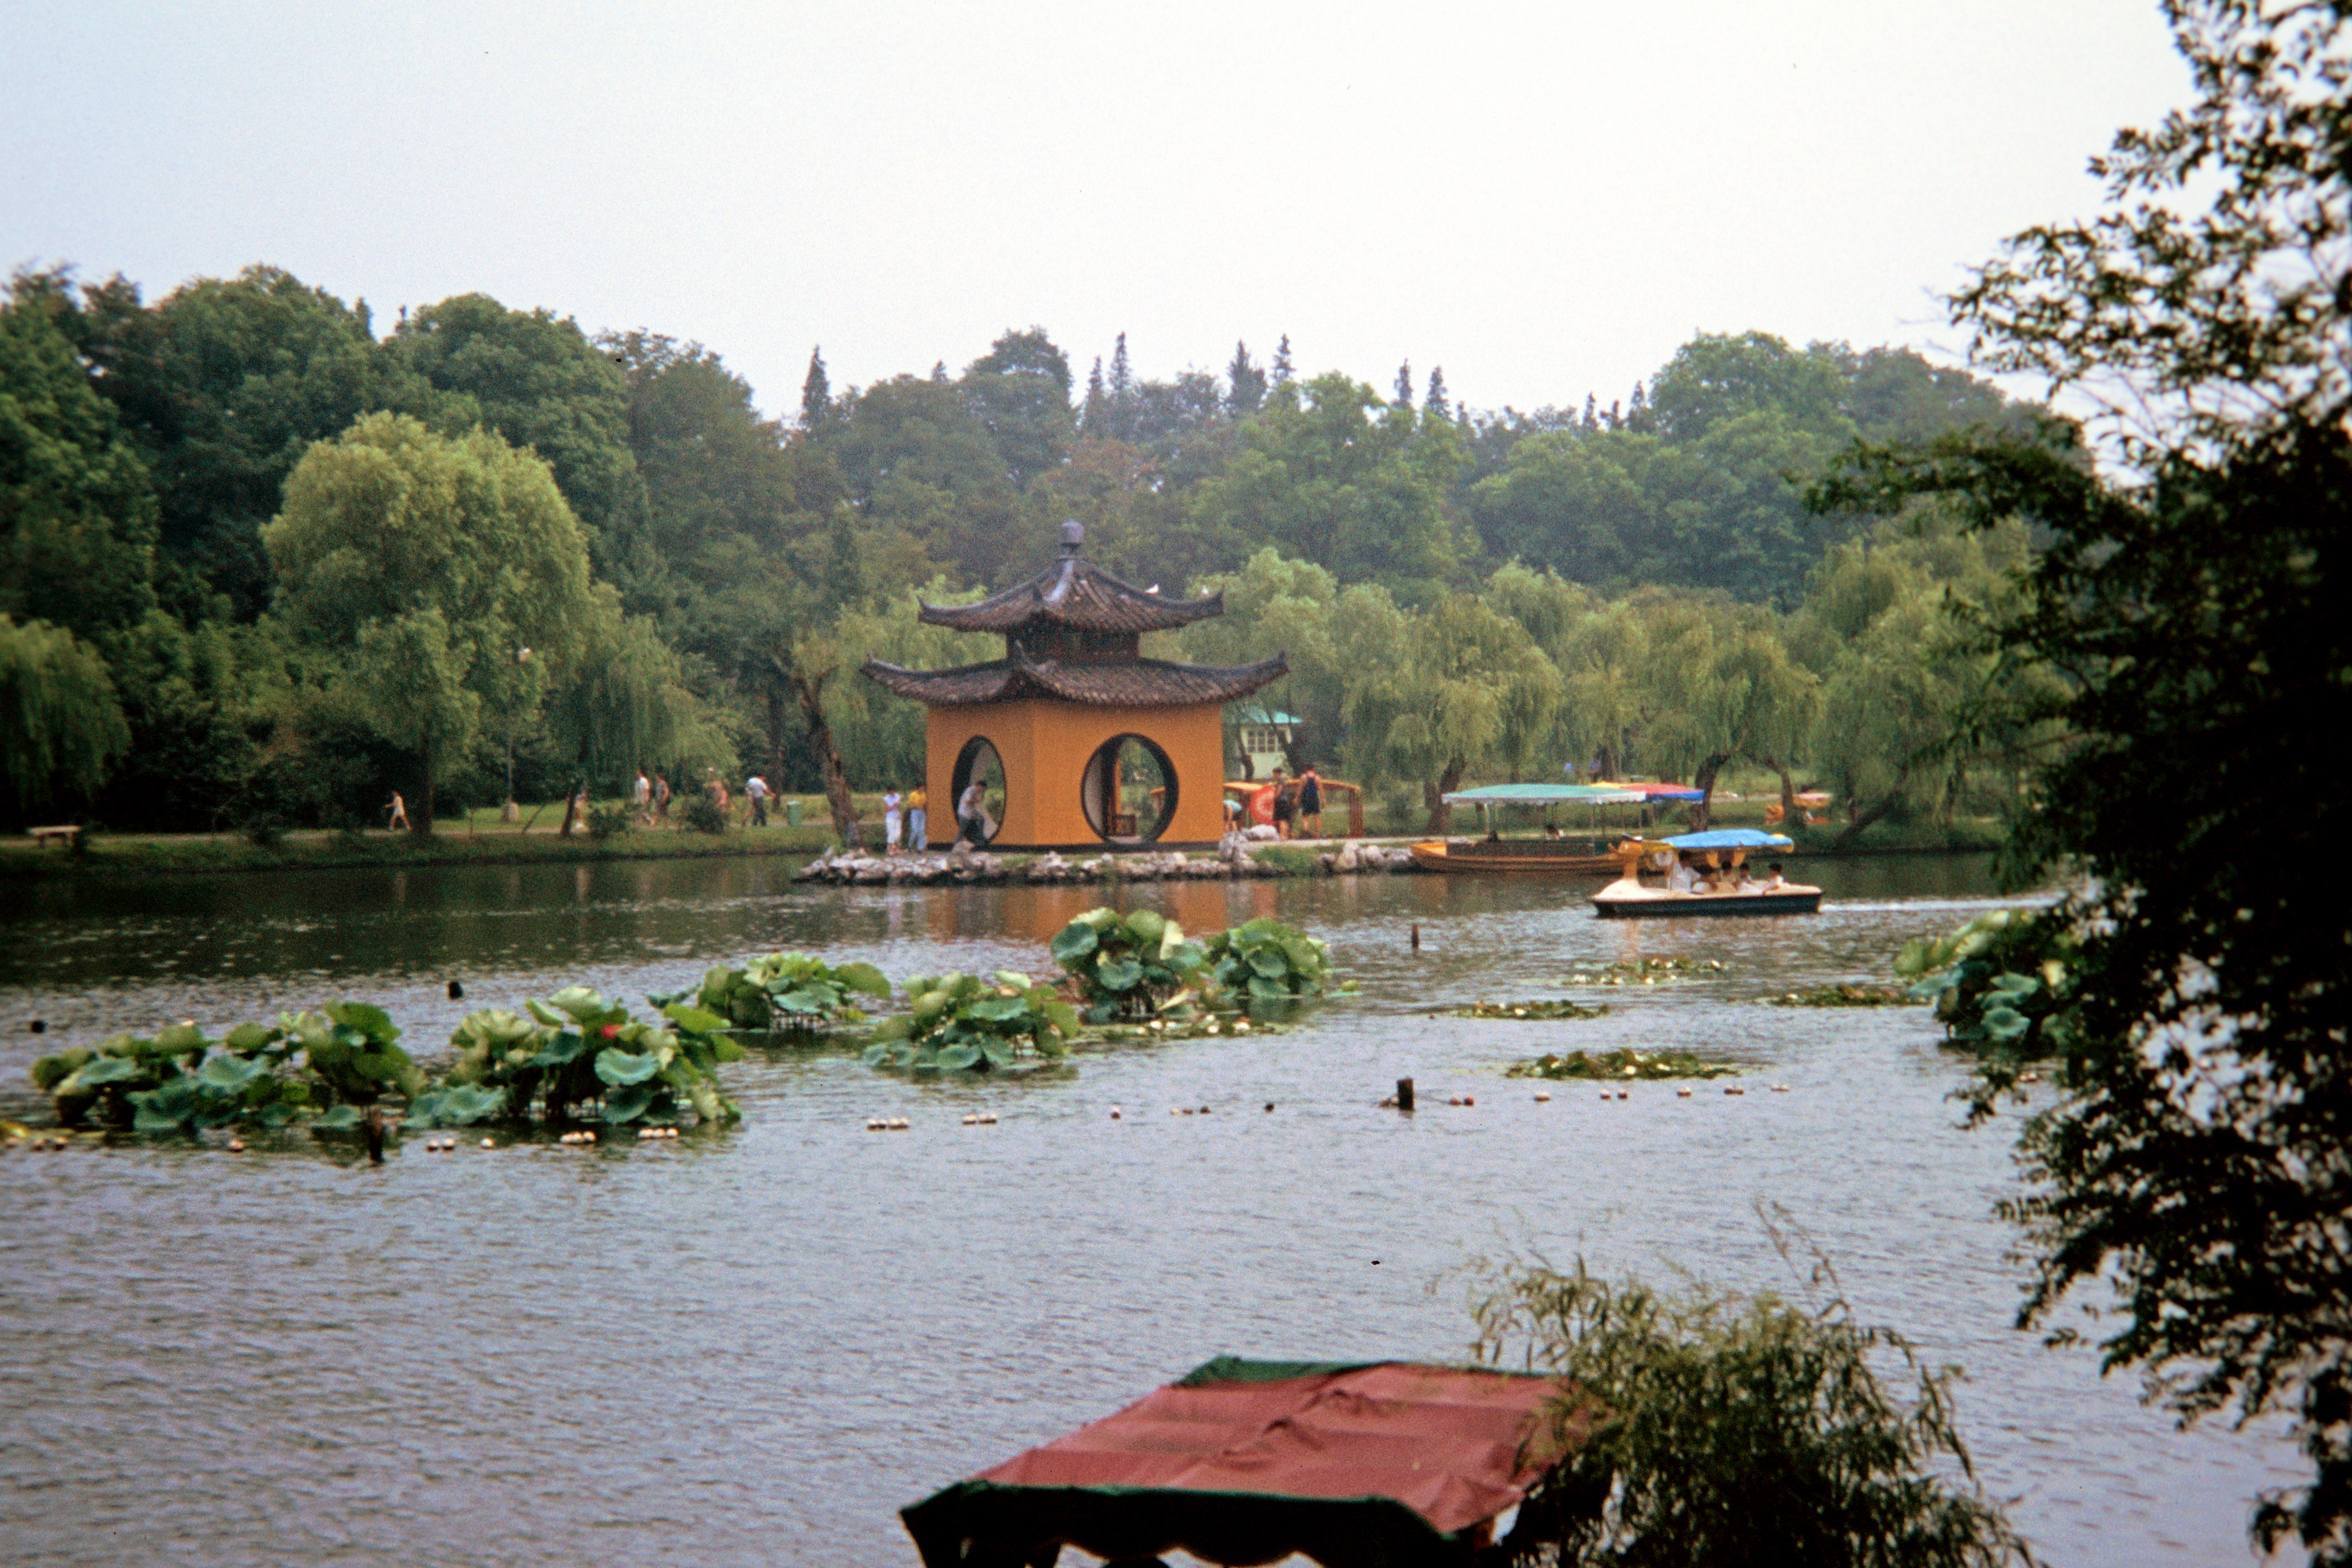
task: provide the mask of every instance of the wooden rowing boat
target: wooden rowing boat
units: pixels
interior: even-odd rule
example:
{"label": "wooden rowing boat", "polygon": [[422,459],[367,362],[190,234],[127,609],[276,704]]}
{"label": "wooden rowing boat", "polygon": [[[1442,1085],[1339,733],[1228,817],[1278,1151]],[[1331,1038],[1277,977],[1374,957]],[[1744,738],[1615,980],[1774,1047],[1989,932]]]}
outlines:
{"label": "wooden rowing boat", "polygon": [[1617,854],[1599,852],[1590,844],[1573,840],[1454,839],[1415,843],[1409,847],[1417,864],[1426,871],[1575,877],[1613,877],[1621,871],[1622,862]]}

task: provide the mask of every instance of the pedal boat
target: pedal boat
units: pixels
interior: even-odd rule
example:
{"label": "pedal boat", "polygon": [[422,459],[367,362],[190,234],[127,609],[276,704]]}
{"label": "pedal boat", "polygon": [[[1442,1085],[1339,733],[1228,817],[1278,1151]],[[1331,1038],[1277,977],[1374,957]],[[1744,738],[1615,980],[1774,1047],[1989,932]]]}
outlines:
{"label": "pedal boat", "polygon": [[1740,891],[1682,890],[1669,885],[1649,886],[1641,879],[1645,862],[1659,869],[1662,882],[1671,881],[1676,867],[1741,868],[1757,850],[1791,850],[1792,839],[1749,829],[1727,829],[1685,835],[1663,840],[1630,840],[1620,848],[1621,878],[1591,895],[1596,916],[1606,919],[1744,918],[1818,913],[1822,894],[1819,887],[1786,882],[1772,886],[1759,884]]}

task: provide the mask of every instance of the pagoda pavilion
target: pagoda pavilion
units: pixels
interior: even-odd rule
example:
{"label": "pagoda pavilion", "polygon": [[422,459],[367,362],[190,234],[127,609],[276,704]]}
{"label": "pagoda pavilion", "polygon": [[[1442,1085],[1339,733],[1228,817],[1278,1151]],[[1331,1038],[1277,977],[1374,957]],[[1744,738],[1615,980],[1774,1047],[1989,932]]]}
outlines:
{"label": "pagoda pavilion", "polygon": [[1234,668],[1196,666],[1139,657],[1140,634],[1176,628],[1223,613],[1222,595],[1180,601],[1122,582],[1083,557],[1084,528],[1074,521],[1063,526],[1061,556],[1038,574],[981,602],[962,606],[920,605],[923,623],[1004,636],[1003,658],[949,669],[921,672],[869,658],[863,672],[888,690],[927,705],[928,837],[943,847],[958,837],[957,806],[975,782],[982,786],[992,848],[1077,849],[1134,845],[1208,846],[1223,833],[1223,707],[1287,673],[1284,656]]}

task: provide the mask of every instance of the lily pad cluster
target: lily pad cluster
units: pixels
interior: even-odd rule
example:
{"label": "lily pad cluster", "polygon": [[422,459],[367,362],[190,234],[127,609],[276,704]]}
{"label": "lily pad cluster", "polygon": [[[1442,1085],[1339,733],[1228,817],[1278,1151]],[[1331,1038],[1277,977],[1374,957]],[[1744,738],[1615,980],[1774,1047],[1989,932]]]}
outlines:
{"label": "lily pad cluster", "polygon": [[1322,996],[1329,986],[1332,966],[1328,944],[1287,924],[1263,916],[1213,936],[1202,944],[1208,982],[1213,993],[1247,1011],[1254,1004],[1288,1002]]}
{"label": "lily pad cluster", "polygon": [[51,1095],[60,1122],[154,1133],[190,1131],[228,1126],[281,1127],[307,1116],[320,1125],[388,1092],[413,1093],[424,1088],[425,1075],[396,1043],[400,1032],[381,1010],[362,1003],[338,1002],[318,1012],[281,1017],[275,1027],[247,1021],[215,1040],[193,1022],[175,1024],[150,1037],[120,1033],[94,1047],[74,1047],[35,1061],[30,1072],[35,1084]]}
{"label": "lily pad cluster", "polygon": [[807,1035],[816,1033],[837,1022],[860,1023],[868,1016],[853,1000],[861,995],[887,1003],[891,994],[891,984],[877,967],[861,962],[835,966],[807,953],[781,952],[754,957],[739,968],[715,967],[709,971],[696,992],[649,997],[656,1006],[689,1001],[737,1029]]}
{"label": "lily pad cluster", "polygon": [[1916,1005],[1920,1000],[1907,987],[1840,984],[1831,984],[1762,998],[1768,1005],[1790,1007],[1844,1008]]}
{"label": "lily pad cluster", "polygon": [[1086,1007],[1084,1021],[1097,1025],[1168,1014],[1180,1014],[1200,1002],[1199,985],[1207,959],[1202,944],[1188,940],[1178,922],[1150,910],[1136,910],[1123,916],[1109,908],[1096,908],[1075,918],[1052,941],[1048,949],[1055,963],[1070,975]]}
{"label": "lily pad cluster", "polygon": [[1607,1005],[1584,1005],[1571,1000],[1549,999],[1510,1003],[1481,1002],[1452,1010],[1452,1016],[1511,1021],[1534,1021],[1561,1019],[1589,1019],[1606,1016],[1610,1010]]}
{"label": "lily pad cluster", "polygon": [[717,1015],[673,1004],[658,1021],[638,1021],[587,987],[571,987],[520,1014],[490,1009],[470,1014],[451,1037],[452,1062],[433,1078],[398,1044],[402,1032],[380,1007],[346,999],[265,1026],[247,1021],[215,1040],[190,1021],[148,1037],[120,1034],[94,1047],[76,1047],[36,1061],[30,1076],[53,1099],[60,1122],[150,1133],[194,1132],[223,1127],[280,1128],[300,1120],[318,1131],[349,1130],[362,1123],[363,1110],[389,1098],[406,1102],[399,1119],[412,1127],[448,1127],[594,1115],[609,1124],[670,1121],[689,1112],[706,1121],[735,1120],[740,1109],[717,1089],[716,1068],[744,1055]]}
{"label": "lily pad cluster", "polygon": [[911,1010],[879,1024],[863,1058],[870,1066],[917,1070],[1001,1070],[1065,1056],[1081,1024],[1076,1008],[1051,985],[1035,983],[1026,974],[1003,970],[988,978],[961,973],[912,979],[905,986]]}
{"label": "lily pad cluster", "polygon": [[1915,982],[1908,993],[1913,999],[1932,1002],[1952,1044],[1985,1054],[2034,1060],[2055,1054],[2063,1042],[2056,1036],[2077,952],[2074,938],[2063,925],[2033,910],[1995,910],[1979,916],[1947,937],[1907,942],[1895,959],[1896,973]]}
{"label": "lily pad cluster", "polygon": [[717,1068],[743,1058],[745,1049],[725,1033],[727,1020],[713,1013],[672,1001],[656,1020],[633,1019],[627,1009],[587,987],[574,986],[526,1005],[527,1016],[492,1008],[468,1015],[451,1037],[454,1060],[445,1079],[411,1101],[407,1120],[415,1125],[449,1127],[492,1121],[581,1120],[587,1107],[607,1125],[673,1122],[688,1112],[706,1122],[740,1120],[740,1108],[718,1089]]}
{"label": "lily pad cluster", "polygon": [[1507,1068],[1506,1077],[1553,1079],[1584,1079],[1611,1081],[1709,1079],[1736,1075],[1738,1069],[1727,1064],[1706,1062],[1693,1052],[1645,1053],[1628,1048],[1611,1052],[1549,1054]]}
{"label": "lily pad cluster", "polygon": [[1583,965],[1554,981],[1561,986],[1607,986],[1648,985],[1722,978],[1729,967],[1722,961],[1665,957],[1618,961],[1603,964]]}

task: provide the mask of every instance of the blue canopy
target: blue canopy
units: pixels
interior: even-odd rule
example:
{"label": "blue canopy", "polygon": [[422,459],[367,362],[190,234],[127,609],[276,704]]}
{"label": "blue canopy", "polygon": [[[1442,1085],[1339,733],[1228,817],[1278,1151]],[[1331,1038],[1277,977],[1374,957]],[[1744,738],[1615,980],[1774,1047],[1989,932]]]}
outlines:
{"label": "blue canopy", "polygon": [[1756,829],[1738,828],[1693,833],[1667,838],[1662,841],[1677,851],[1772,848],[1793,849],[1793,840],[1788,837],[1766,833]]}
{"label": "blue canopy", "polygon": [[1642,804],[1646,798],[1642,793],[1588,785],[1538,783],[1516,783],[1483,786],[1449,793],[1443,797],[1448,805],[1521,805]]}

